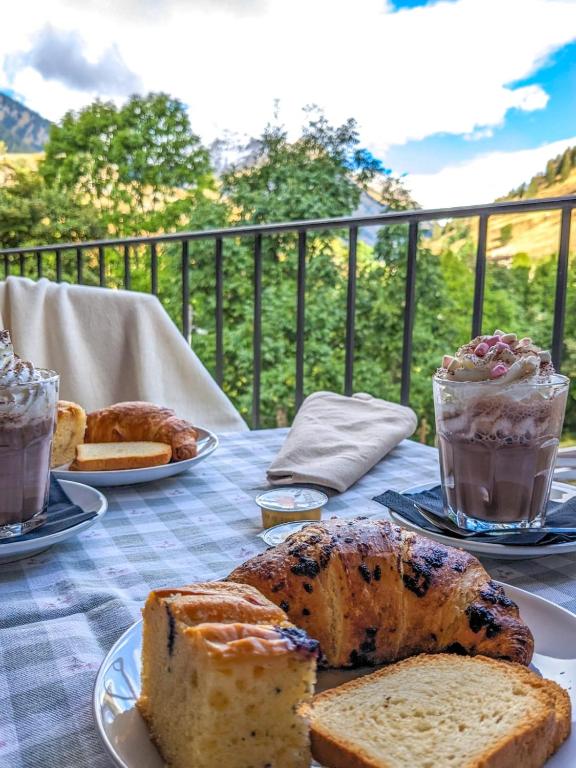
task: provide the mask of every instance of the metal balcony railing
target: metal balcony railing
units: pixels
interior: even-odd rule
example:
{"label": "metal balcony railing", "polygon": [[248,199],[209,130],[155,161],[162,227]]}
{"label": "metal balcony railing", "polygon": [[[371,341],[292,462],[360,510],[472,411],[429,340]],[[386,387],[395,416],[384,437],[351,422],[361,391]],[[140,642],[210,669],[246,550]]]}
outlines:
{"label": "metal balcony railing", "polygon": [[343,390],[345,394],[352,394],[354,364],[357,242],[359,228],[397,224],[408,224],[406,264],[401,391],[401,403],[409,403],[415,299],[416,263],[420,222],[478,217],[478,226],[471,335],[476,336],[481,333],[484,298],[488,221],[491,216],[516,213],[555,211],[561,212],[554,310],[552,356],[556,369],[560,371],[568,277],[571,220],[576,197],[569,196],[450,208],[392,212],[363,217],[347,217],[163,234],[155,236],[102,240],[40,246],[0,249],[0,257],[4,262],[4,273],[7,278],[15,265],[21,275],[26,273],[27,260],[35,257],[37,278],[43,276],[43,256],[48,253],[55,254],[56,280],[62,280],[62,258],[64,253],[74,253],[76,258],[76,280],[81,285],[83,281],[83,264],[85,251],[98,250],[99,284],[106,288],[106,249],[124,249],[124,288],[130,289],[130,248],[144,246],[150,249],[150,284],[152,294],[158,294],[158,244],[177,243],[180,247],[182,309],[181,330],[186,339],[190,334],[190,268],[189,243],[195,241],[214,241],[216,358],[215,363],[215,377],[220,386],[223,380],[224,362],[223,333],[224,329],[223,274],[224,242],[231,238],[253,238],[253,381],[252,424],[255,429],[260,425],[260,409],[262,282],[262,241],[267,236],[294,232],[298,237],[297,301],[296,322],[295,399],[297,408],[304,397],[305,311],[307,233],[319,230],[347,230],[349,235],[347,301],[345,339],[345,368]]}

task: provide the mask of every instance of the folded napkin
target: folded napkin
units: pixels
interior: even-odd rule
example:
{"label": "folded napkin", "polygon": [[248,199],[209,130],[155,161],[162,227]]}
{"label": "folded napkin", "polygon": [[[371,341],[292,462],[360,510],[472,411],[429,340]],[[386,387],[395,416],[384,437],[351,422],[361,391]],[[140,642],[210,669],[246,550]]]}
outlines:
{"label": "folded napkin", "polygon": [[[402,494],[389,490],[378,496],[374,497],[374,500],[388,507],[412,523],[432,532],[441,532],[445,535],[453,537],[455,542],[462,541],[460,537],[448,531],[440,529],[429,522],[420,514],[415,504],[438,515],[444,515],[442,491],[440,485],[428,490],[412,494]],[[571,534],[554,534],[542,532],[536,530],[523,533],[515,533],[508,536],[501,534],[497,536],[484,535],[476,535],[473,540],[510,545],[545,545],[567,541],[572,541],[576,536]],[[549,501],[546,519],[550,525],[561,527],[576,527],[576,495],[563,503]]]}
{"label": "folded napkin", "polygon": [[267,472],[268,481],[274,485],[297,484],[305,483],[323,486],[343,492],[367,472],[402,440],[410,436],[416,428],[417,418],[411,409],[372,397],[363,393],[348,397],[329,392],[316,392],[306,399],[299,410],[284,444]]}
{"label": "folded napkin", "polygon": [[49,497],[46,522],[28,533],[14,537],[0,539],[0,545],[36,539],[68,529],[96,516],[96,511],[85,512],[78,506],[72,503],[60,484],[52,475],[50,481]]}

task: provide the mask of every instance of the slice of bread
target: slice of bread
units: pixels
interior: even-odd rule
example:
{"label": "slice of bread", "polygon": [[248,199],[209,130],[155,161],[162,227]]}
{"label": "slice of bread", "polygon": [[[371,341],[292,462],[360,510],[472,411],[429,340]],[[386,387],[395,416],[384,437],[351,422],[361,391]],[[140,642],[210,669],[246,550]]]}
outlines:
{"label": "slice of bread", "polygon": [[142,685],[137,705],[147,724],[152,737],[167,764],[175,768],[310,768],[308,723],[299,712],[299,706],[312,698],[316,676],[317,642],[286,621],[285,613],[249,586],[215,582],[195,584],[179,589],[160,589],[150,593],[143,612]]}
{"label": "slice of bread", "polygon": [[94,471],[121,470],[150,467],[167,464],[170,460],[172,455],[172,448],[163,442],[144,442],[90,443],[78,445],[76,451],[76,457],[69,469],[79,471]]}
{"label": "slice of bread", "polygon": [[57,415],[55,431],[52,444],[51,467],[57,467],[69,463],[74,459],[77,445],[83,443],[87,419],[86,413],[80,405],[72,402],[60,400],[57,405]]}
{"label": "slice of bread", "polygon": [[473,657],[439,654],[414,657],[316,696],[307,711],[311,724],[312,754],[326,768],[520,768],[540,768],[569,735],[571,716],[570,700],[566,691],[552,681],[543,679],[523,666],[479,656]]}

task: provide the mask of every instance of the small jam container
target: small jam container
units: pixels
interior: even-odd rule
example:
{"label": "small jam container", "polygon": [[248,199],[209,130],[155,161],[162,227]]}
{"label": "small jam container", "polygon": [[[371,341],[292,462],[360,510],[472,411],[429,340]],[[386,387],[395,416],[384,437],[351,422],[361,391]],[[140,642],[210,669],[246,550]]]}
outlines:
{"label": "small jam container", "polygon": [[327,495],[322,492],[313,489],[294,487],[283,487],[267,491],[259,495],[256,499],[256,504],[261,508],[263,528],[268,528],[282,523],[307,520],[305,521],[321,520],[322,508],[328,501]]}

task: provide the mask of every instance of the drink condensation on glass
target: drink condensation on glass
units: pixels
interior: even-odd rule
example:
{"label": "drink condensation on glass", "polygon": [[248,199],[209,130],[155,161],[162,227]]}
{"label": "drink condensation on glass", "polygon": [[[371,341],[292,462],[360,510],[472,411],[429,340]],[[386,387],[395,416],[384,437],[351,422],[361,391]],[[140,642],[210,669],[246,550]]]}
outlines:
{"label": "drink condensation on glass", "polygon": [[33,380],[23,383],[0,383],[0,538],[8,538],[28,532],[44,523],[49,489],[50,455],[57,407],[59,378],[53,371],[35,369]]}
{"label": "drink condensation on glass", "polygon": [[486,530],[497,528],[538,527],[544,524],[569,387],[569,379],[553,373],[547,380],[533,379],[513,381],[506,385],[493,380],[477,381],[455,381],[436,375],[433,380],[435,414],[445,512],[458,525],[469,530]]}

